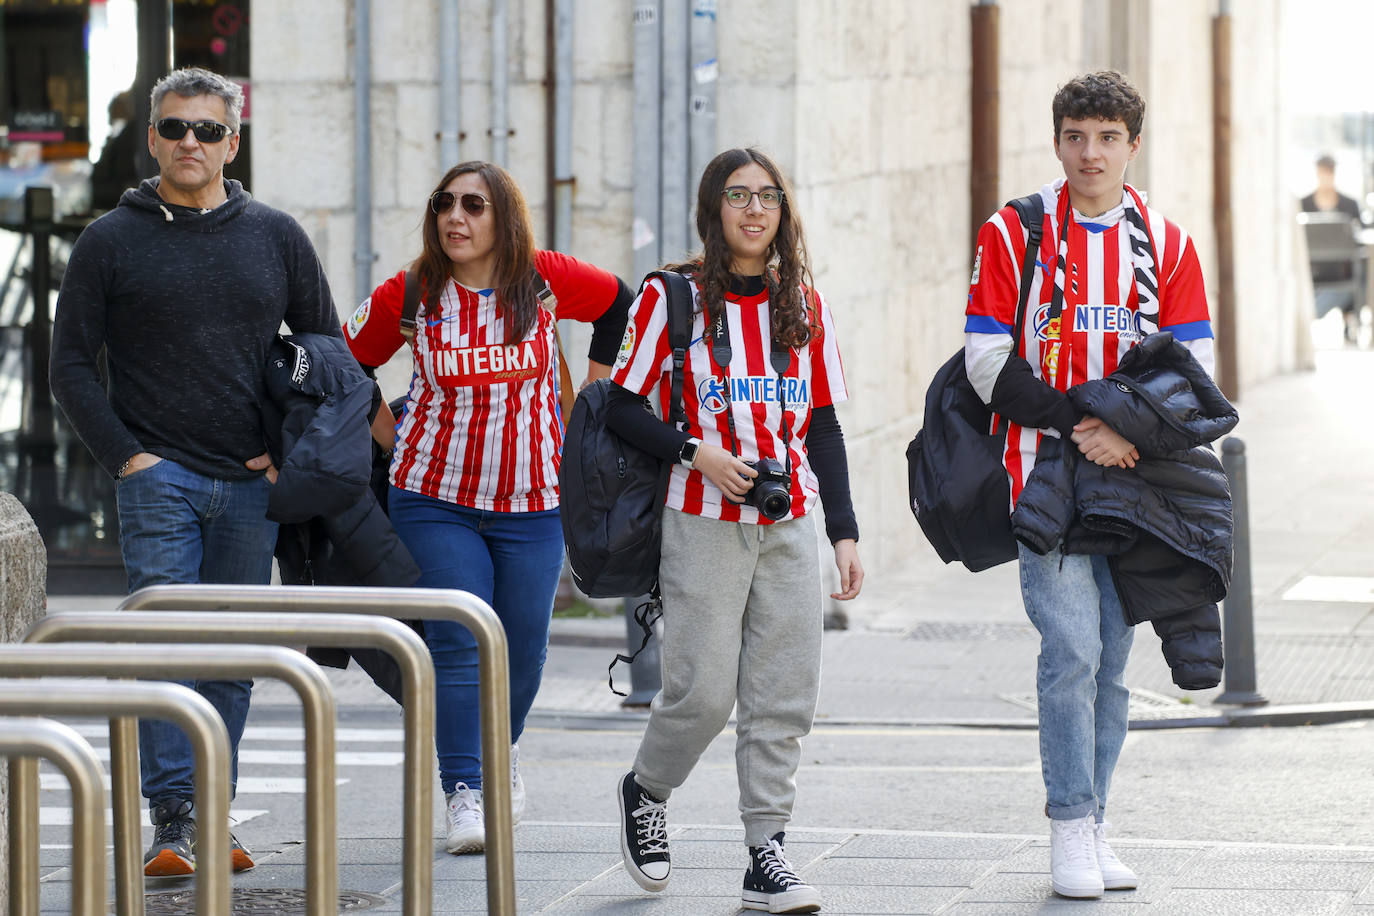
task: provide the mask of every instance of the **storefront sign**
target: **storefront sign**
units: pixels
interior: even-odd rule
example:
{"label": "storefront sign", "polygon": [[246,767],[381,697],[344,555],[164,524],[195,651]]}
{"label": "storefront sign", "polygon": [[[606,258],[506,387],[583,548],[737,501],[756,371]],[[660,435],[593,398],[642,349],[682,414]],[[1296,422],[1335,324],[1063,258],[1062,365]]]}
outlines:
{"label": "storefront sign", "polygon": [[9,128],[8,138],[10,142],[59,142],[64,139],[63,118],[58,111],[14,111]]}

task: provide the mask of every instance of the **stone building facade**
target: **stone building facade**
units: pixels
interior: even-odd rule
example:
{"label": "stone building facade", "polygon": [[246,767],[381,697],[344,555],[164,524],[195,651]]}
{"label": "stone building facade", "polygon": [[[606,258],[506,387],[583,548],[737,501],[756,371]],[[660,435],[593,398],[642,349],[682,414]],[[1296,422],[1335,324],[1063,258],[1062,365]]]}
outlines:
{"label": "stone building facade", "polygon": [[[970,263],[970,4],[966,0],[706,0],[718,18],[717,146],[759,145],[791,171],[817,283],[836,307],[852,401],[841,408],[868,568],[877,573],[926,547],[906,507],[904,448],[920,424],[924,386],[939,364],[960,345]],[[1014,198],[1062,174],[1052,150],[1051,94],[1078,72],[1109,66],[1126,71],[1147,97],[1144,149],[1127,178],[1195,237],[1216,307],[1216,241],[1212,225],[1212,0],[1018,0],[1000,9],[1000,198]],[[300,218],[321,252],[342,314],[354,302],[354,0],[298,0],[255,5],[252,25],[255,194]],[[457,48],[440,48],[436,0],[371,0],[371,88],[374,284],[416,255],[423,202],[441,172],[438,132],[440,54],[460,55],[461,158],[490,158],[490,0],[458,0],[462,38]],[[1281,184],[1279,0],[1233,3],[1233,188],[1241,388],[1298,365],[1304,354],[1292,241],[1292,205]],[[569,252],[613,270],[633,285],[633,0],[577,0],[573,5],[573,218]],[[542,243],[547,244],[546,0],[508,0],[510,152],[506,163],[528,195]],[[409,370],[401,366],[386,394],[398,394]],[[578,331],[569,349],[585,353],[585,333]]]}

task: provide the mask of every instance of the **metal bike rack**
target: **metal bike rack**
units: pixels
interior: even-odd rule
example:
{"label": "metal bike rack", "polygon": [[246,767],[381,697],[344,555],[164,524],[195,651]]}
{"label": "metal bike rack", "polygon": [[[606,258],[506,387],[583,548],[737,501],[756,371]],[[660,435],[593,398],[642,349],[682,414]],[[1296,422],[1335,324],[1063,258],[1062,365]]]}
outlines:
{"label": "metal bike rack", "polygon": [[[380,648],[392,656],[402,671],[404,708],[404,832],[402,861],[404,881],[403,912],[406,916],[427,916],[432,906],[432,837],[433,781],[427,763],[433,759],[434,705],[434,672],[426,645],[411,628],[384,615],[305,613],[244,614],[184,611],[177,613],[120,610],[50,614],[36,622],[24,637],[25,643],[71,641],[132,641],[166,643],[231,643]],[[111,755],[131,756],[137,745],[131,727],[116,746],[112,731]],[[113,793],[131,807],[137,801],[137,787],[114,784]],[[231,586],[189,586],[219,593]]]}
{"label": "metal bike rack", "polygon": [[[109,717],[134,715],[169,720],[186,731],[193,750],[195,783],[194,802],[201,823],[228,825],[229,738],[224,723],[210,702],[182,685],[154,682],[106,681],[96,689],[90,680],[53,679],[35,683],[0,681],[0,715],[100,715]],[[196,842],[203,862],[223,862],[223,868],[203,867],[196,871],[196,916],[230,916],[230,850],[227,830],[201,830]],[[11,796],[11,827],[20,829],[20,836],[37,836],[36,766],[30,774],[21,772],[21,797]],[[11,885],[10,916],[38,916],[37,888],[25,874]],[[96,891],[103,898],[106,888],[103,879]],[[13,789],[16,761],[11,761],[10,771]],[[24,866],[36,874],[36,860]]]}
{"label": "metal bike rack", "polygon": [[[38,756],[48,759],[61,769],[69,783],[72,799],[72,916],[102,916],[105,912],[104,795],[102,781],[103,769],[91,746],[68,726],[51,720],[34,718],[0,719],[0,755],[9,756],[12,763],[24,758],[33,764]],[[12,882],[16,861],[37,871],[38,832],[36,823],[21,822],[8,840]],[[18,913],[18,895],[11,899],[11,913]],[[32,910],[37,911],[36,887]]]}
{"label": "metal bike rack", "polygon": [[[195,610],[279,612],[283,611],[338,612],[375,615],[400,619],[446,619],[467,627],[477,641],[479,667],[488,913],[512,916],[516,911],[510,793],[509,661],[504,629],[492,608],[477,596],[459,590],[418,588],[356,588],[313,586],[161,585],[137,590],[120,605],[121,609]],[[425,862],[425,911],[406,909],[406,916],[429,912],[432,867],[429,826],[407,832],[404,856]],[[425,787],[427,800],[432,795],[432,746],[423,760],[413,753],[407,743],[406,776],[408,793],[413,778]],[[413,895],[407,892],[404,899],[408,908]],[[432,703],[433,682],[427,692]],[[411,699],[407,693],[405,705],[408,711]],[[425,801],[426,812],[433,802]]]}
{"label": "metal bike rack", "polygon": [[[145,645],[68,643],[63,645],[0,645],[0,677],[80,676],[226,679],[267,676],[287,682],[301,698],[305,735],[306,785],[305,789],[307,910],[308,916],[334,916],[337,898],[335,707],[332,686],[317,664],[298,652],[280,646],[206,646],[199,644],[149,647]],[[115,728],[134,719],[111,719],[111,785],[125,787],[115,808],[116,912],[122,916],[143,916],[145,909],[141,852],[139,805],[132,803],[138,796],[136,741],[125,742],[119,754],[114,752]],[[34,868],[17,877],[32,883],[36,895],[38,871]]]}

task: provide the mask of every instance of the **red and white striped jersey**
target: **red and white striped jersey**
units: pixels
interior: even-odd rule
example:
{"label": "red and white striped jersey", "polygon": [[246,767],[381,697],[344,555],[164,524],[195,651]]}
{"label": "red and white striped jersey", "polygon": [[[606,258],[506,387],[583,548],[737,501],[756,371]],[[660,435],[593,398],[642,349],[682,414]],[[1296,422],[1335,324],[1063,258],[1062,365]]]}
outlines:
{"label": "red and white striped jersey", "polygon": [[[1125,192],[1145,219],[1153,248],[1159,307],[1156,323],[1141,310],[1127,222],[1118,209],[1097,219],[1075,215],[1068,206],[1067,185],[1061,180],[1040,190],[1045,212],[1042,238],[1028,301],[1019,354],[1029,362],[1036,376],[1059,390],[1112,374],[1123,354],[1154,330],[1171,331],[1211,373],[1214,365],[1212,331],[1201,269],[1192,240],[1181,228],[1144,204],[1143,196],[1127,185]],[[1012,329],[1016,314],[1026,236],[1016,211],[1008,205],[997,212],[980,229],[966,312],[966,363],[971,381],[986,400],[1010,350]],[[1004,462],[1009,475],[1013,507],[1033,467],[1041,438],[1057,431],[1025,428],[1008,421]],[[1050,315],[1061,235],[1067,232],[1062,314],[1055,320]]]}
{"label": "red and white striped jersey", "polygon": [[[414,371],[404,410],[399,418],[397,443],[390,470],[392,485],[471,508],[503,512],[541,511],[558,507],[558,472],[564,432],[556,397],[557,366],[553,316],[544,308],[538,309],[536,323],[522,341],[506,344],[506,324],[492,290],[470,290],[450,280],[437,307],[422,301],[417,311],[417,332],[412,347]],[[618,283],[615,275],[557,252],[539,251],[535,265],[557,298],[557,317],[591,321],[603,314],[616,298]],[[383,282],[345,323],[345,336],[354,355],[363,365],[382,365],[405,341],[399,331],[405,271]]]}
{"label": "red and white striped jersey", "polygon": [[[805,441],[812,408],[839,403],[848,399],[832,314],[823,297],[815,296],[820,305],[819,333],[802,349],[793,349],[781,386],[769,359],[771,334],[767,290],[750,296],[727,295],[725,305],[732,357],[728,370],[713,363],[702,312],[694,316],[683,382],[683,402],[691,434],[705,443],[731,449],[727,409],[733,413],[739,456],[747,461],[767,456],[786,464],[784,446],[792,458],[791,519],[808,513],[818,495],[818,482],[807,461]],[[647,396],[657,384],[662,416],[668,417],[672,363],[665,294],[660,279],[654,278],[643,288],[633,306],[612,379],[624,388]],[[751,506],[742,506],[726,500],[720,490],[699,471],[674,464],[665,505],[701,517],[757,524],[770,524]],[[785,406],[789,437],[783,444],[780,394]],[[694,310],[700,291],[695,281],[691,282]]]}

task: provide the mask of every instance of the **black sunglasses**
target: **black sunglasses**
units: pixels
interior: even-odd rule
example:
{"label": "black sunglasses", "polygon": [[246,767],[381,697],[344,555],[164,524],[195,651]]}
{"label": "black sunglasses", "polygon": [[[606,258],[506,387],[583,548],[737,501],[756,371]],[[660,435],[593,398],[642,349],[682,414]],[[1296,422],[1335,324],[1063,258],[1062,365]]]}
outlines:
{"label": "black sunglasses", "polygon": [[212,120],[187,121],[183,119],[167,117],[157,121],[155,127],[159,135],[170,141],[180,141],[190,129],[199,142],[209,144],[218,143],[232,131],[228,126]]}
{"label": "black sunglasses", "polygon": [[440,190],[430,196],[430,208],[435,214],[442,215],[447,213],[454,207],[455,203],[459,203],[467,214],[474,216],[481,216],[487,206],[492,206],[490,201],[478,194],[469,192],[456,196],[453,192]]}

